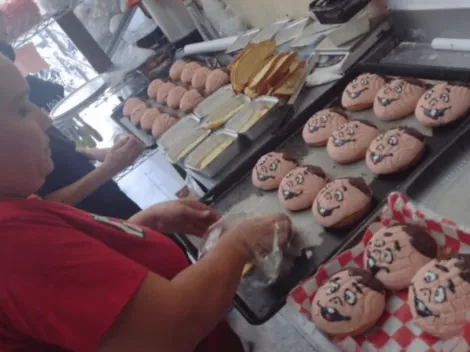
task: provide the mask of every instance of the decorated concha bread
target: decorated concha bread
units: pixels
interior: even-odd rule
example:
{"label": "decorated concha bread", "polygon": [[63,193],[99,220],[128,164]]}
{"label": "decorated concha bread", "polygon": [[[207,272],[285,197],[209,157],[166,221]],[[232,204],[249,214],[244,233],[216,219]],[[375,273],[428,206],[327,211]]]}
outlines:
{"label": "decorated concha bread", "polygon": [[455,83],[441,83],[436,85],[423,94],[416,106],[415,115],[419,122],[424,125],[434,127],[448,124],[465,116],[470,110],[470,88],[467,84]]}
{"label": "decorated concha bread", "polygon": [[265,155],[259,159],[252,172],[252,181],[254,186],[262,190],[267,190],[265,191],[273,190],[278,188],[282,180],[287,174],[298,166],[298,162],[284,153],[272,152]]}
{"label": "decorated concha bread", "polygon": [[378,92],[386,83],[385,79],[380,76],[375,74],[366,73],[361,75],[360,75],[351,82],[348,85],[345,89],[342,96],[342,106],[346,109],[352,111],[359,111],[368,109],[372,107],[374,103],[374,100]]}
{"label": "decorated concha bread", "polygon": [[362,269],[356,268],[349,268],[340,271],[335,274],[322,286],[318,289],[312,302],[311,316],[312,320],[318,328],[333,337],[342,338],[349,336],[357,336],[369,330],[379,319],[384,312],[386,301],[386,293],[382,284],[368,272]]}
{"label": "decorated concha bread", "polygon": [[412,279],[408,292],[408,304],[415,324],[425,332],[430,334],[440,339],[445,340],[461,334],[464,325],[467,321],[466,317],[470,309],[470,254],[459,254],[448,260],[442,260],[434,259],[422,267]]}
{"label": "decorated concha bread", "polygon": [[414,113],[417,104],[420,98],[428,88],[425,83],[419,80],[413,79],[396,79],[386,84],[379,92],[378,92],[374,102],[374,112],[379,119],[384,120],[396,120],[404,118]]}
{"label": "decorated concha bread", "polygon": [[302,134],[304,140],[308,145],[316,147],[325,146],[334,130],[348,121],[348,118],[342,109],[334,108],[329,108],[317,112],[310,118],[304,127]]}
{"label": "decorated concha bread", "polygon": [[395,225],[382,228],[374,234],[368,242],[364,256],[364,266],[367,270],[371,271],[374,276],[382,282],[387,289],[397,291],[408,287],[412,279],[419,269],[429,262],[437,257],[439,253],[439,248],[436,241],[424,228],[414,225]]}

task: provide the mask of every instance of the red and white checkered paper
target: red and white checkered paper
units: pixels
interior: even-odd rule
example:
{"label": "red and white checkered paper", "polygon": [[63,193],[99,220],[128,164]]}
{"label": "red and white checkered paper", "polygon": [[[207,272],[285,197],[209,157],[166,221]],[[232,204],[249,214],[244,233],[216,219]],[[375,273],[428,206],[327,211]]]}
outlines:
{"label": "red and white checkered paper", "polygon": [[438,352],[457,352],[470,351],[470,323],[463,328],[462,335],[448,341],[442,341],[424,332],[413,324],[411,313],[407,304],[408,289],[395,293],[389,293],[385,311],[375,327],[363,335],[353,338],[349,337],[334,343],[319,331],[310,319],[311,303],[318,288],[340,269],[348,267],[363,267],[363,255],[365,247],[374,232],[384,226],[396,224],[413,224],[420,225],[428,230],[442,247],[453,252],[470,253],[470,228],[463,227],[428,210],[421,207],[419,209],[402,194],[396,192],[390,194],[387,203],[376,222],[371,223],[365,233],[361,242],[353,248],[342,253],[319,268],[316,274],[299,285],[291,292],[287,300],[287,309],[294,320],[308,339],[318,348],[326,352],[340,351],[363,352],[389,351]]}

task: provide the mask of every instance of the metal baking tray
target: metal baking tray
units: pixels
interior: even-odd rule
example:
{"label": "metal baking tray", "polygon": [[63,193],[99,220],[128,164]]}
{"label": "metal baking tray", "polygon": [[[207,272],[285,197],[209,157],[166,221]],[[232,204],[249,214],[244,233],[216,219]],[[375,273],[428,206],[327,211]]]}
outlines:
{"label": "metal baking tray", "polygon": [[[269,110],[279,103],[279,98],[268,96],[261,96],[248,103],[226,123],[225,128],[230,131],[246,136],[249,140],[254,141],[267,130],[276,122],[272,115],[267,114]],[[250,120],[255,114],[259,113],[262,109],[266,109],[263,115],[259,116],[257,120],[251,121]]]}
{"label": "metal baking tray", "polygon": [[201,128],[196,128],[184,136],[184,138],[180,138],[170,147],[166,153],[167,158],[171,163],[176,164],[183,160],[191,152],[197,147],[210,135],[211,131],[205,130]]}
{"label": "metal baking tray", "polygon": [[288,18],[284,18],[272,23],[261,30],[251,41],[251,43],[258,43],[267,40],[273,39],[274,36],[292,20]]}
{"label": "metal baking tray", "polygon": [[193,113],[198,117],[202,119],[208,116],[212,112],[227,101],[234,97],[236,95],[233,91],[230,84],[219,89],[211,95],[205,99],[194,109]]}
{"label": "metal baking tray", "polygon": [[451,144],[438,156],[430,163],[425,172],[419,175],[416,179],[412,180],[406,189],[406,194],[414,201],[439,214],[460,224],[470,226],[470,185],[468,181],[470,177],[470,128],[466,128],[459,134],[455,138],[455,142]]}
{"label": "metal baking tray", "polygon": [[[264,147],[265,152],[273,150],[286,150],[295,156],[303,163],[310,163],[322,167],[331,179],[346,176],[361,176],[367,181],[374,194],[374,201],[369,213],[373,214],[390,192],[396,190],[408,180],[425,170],[425,166],[453,140],[455,133],[468,121],[462,120],[450,127],[431,129],[421,127],[413,116],[395,122],[381,122],[376,118],[371,110],[349,114],[353,118],[371,120],[382,130],[404,125],[415,127],[428,136],[426,151],[418,164],[402,172],[387,176],[374,176],[366,167],[364,161],[349,165],[338,165],[329,158],[324,148],[312,148],[305,145],[301,136],[301,128],[312,114],[324,107],[339,105],[341,95],[346,85],[359,74],[371,71],[358,67],[349,72],[328,91],[327,95],[334,98],[330,101],[322,99],[324,105],[320,107],[315,103],[316,110],[306,110],[301,113],[302,119],[295,120],[274,135],[269,144],[272,148],[268,150]],[[314,222],[310,210],[290,214],[294,225],[299,234],[294,244],[290,249],[294,258],[290,257],[291,265],[273,285],[258,285],[252,278],[258,275],[256,268],[243,281],[238,289],[235,305],[251,324],[260,324],[268,320],[284,305],[287,294],[301,280],[315,272],[318,266],[330,258],[353,237],[361,223],[346,229],[337,230],[323,229]],[[255,154],[256,158],[252,158],[242,164],[243,169],[238,170],[222,181],[202,199],[224,214],[241,210],[259,213],[282,211],[276,192],[262,192],[255,189],[251,182],[251,171],[259,156]],[[434,70],[416,78],[427,79],[435,79]],[[283,136],[291,132],[287,139]],[[379,70],[374,73],[383,74]],[[186,244],[191,251],[191,245]]]}
{"label": "metal baking tray", "polygon": [[231,97],[224,102],[223,105],[219,105],[218,107],[211,111],[209,115],[204,119],[202,123],[204,128],[211,129],[216,129],[219,127],[212,127],[213,124],[220,127],[232,117],[239,111],[247,104],[249,103],[250,99],[243,95],[239,95]]}
{"label": "metal baking tray", "polygon": [[310,18],[307,17],[296,20],[289,23],[283,28],[275,35],[274,40],[276,41],[276,45],[279,46],[283,44],[293,40],[300,36],[310,20]]}
{"label": "metal baking tray", "polygon": [[244,48],[257,34],[260,30],[259,28],[255,28],[255,29],[250,30],[245,33],[240,35],[235,41],[226,51],[227,54],[230,54],[240,50]]}
{"label": "metal baking tray", "polygon": [[[191,152],[185,161],[185,167],[200,173],[208,177],[213,177],[218,173],[234,158],[240,153],[240,146],[238,142],[238,136],[230,132],[221,130],[214,133],[203,142],[195,149]],[[210,161],[206,161],[206,165],[201,165],[208,156],[213,154]]]}
{"label": "metal baking tray", "polygon": [[186,139],[189,134],[199,127],[199,120],[194,114],[189,114],[181,119],[169,129],[160,136],[158,143],[162,150],[166,152],[173,148]]}

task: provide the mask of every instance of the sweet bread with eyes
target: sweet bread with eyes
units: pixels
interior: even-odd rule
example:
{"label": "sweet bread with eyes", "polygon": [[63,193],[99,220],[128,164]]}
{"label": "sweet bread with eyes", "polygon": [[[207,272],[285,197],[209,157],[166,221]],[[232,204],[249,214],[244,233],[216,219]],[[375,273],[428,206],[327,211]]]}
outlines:
{"label": "sweet bread with eyes", "polygon": [[336,108],[330,108],[319,111],[312,116],[305,125],[302,134],[304,141],[309,145],[314,147],[325,146],[327,143],[329,138],[335,129],[348,121],[348,118],[342,109]]}
{"label": "sweet bread with eyes", "polygon": [[261,157],[256,164],[252,172],[252,182],[255,187],[266,191],[273,190],[278,188],[284,176],[294,169],[298,166],[298,162],[284,153],[272,152]]}
{"label": "sweet bread with eyes", "polygon": [[378,92],[386,83],[385,79],[380,76],[375,74],[367,73],[360,75],[348,84],[342,95],[342,106],[349,111],[360,111],[368,109],[372,107],[374,103],[374,100]]}

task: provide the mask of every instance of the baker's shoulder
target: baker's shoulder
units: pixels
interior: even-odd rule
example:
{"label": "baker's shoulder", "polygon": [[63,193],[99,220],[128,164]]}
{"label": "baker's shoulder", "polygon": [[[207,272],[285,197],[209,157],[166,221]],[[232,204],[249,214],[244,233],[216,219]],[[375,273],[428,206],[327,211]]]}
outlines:
{"label": "baker's shoulder", "polygon": [[0,201],[0,227],[15,224],[18,226],[27,224],[33,222],[44,222],[57,218],[53,210],[58,207],[53,203],[49,202],[38,199],[12,200],[8,200]]}

